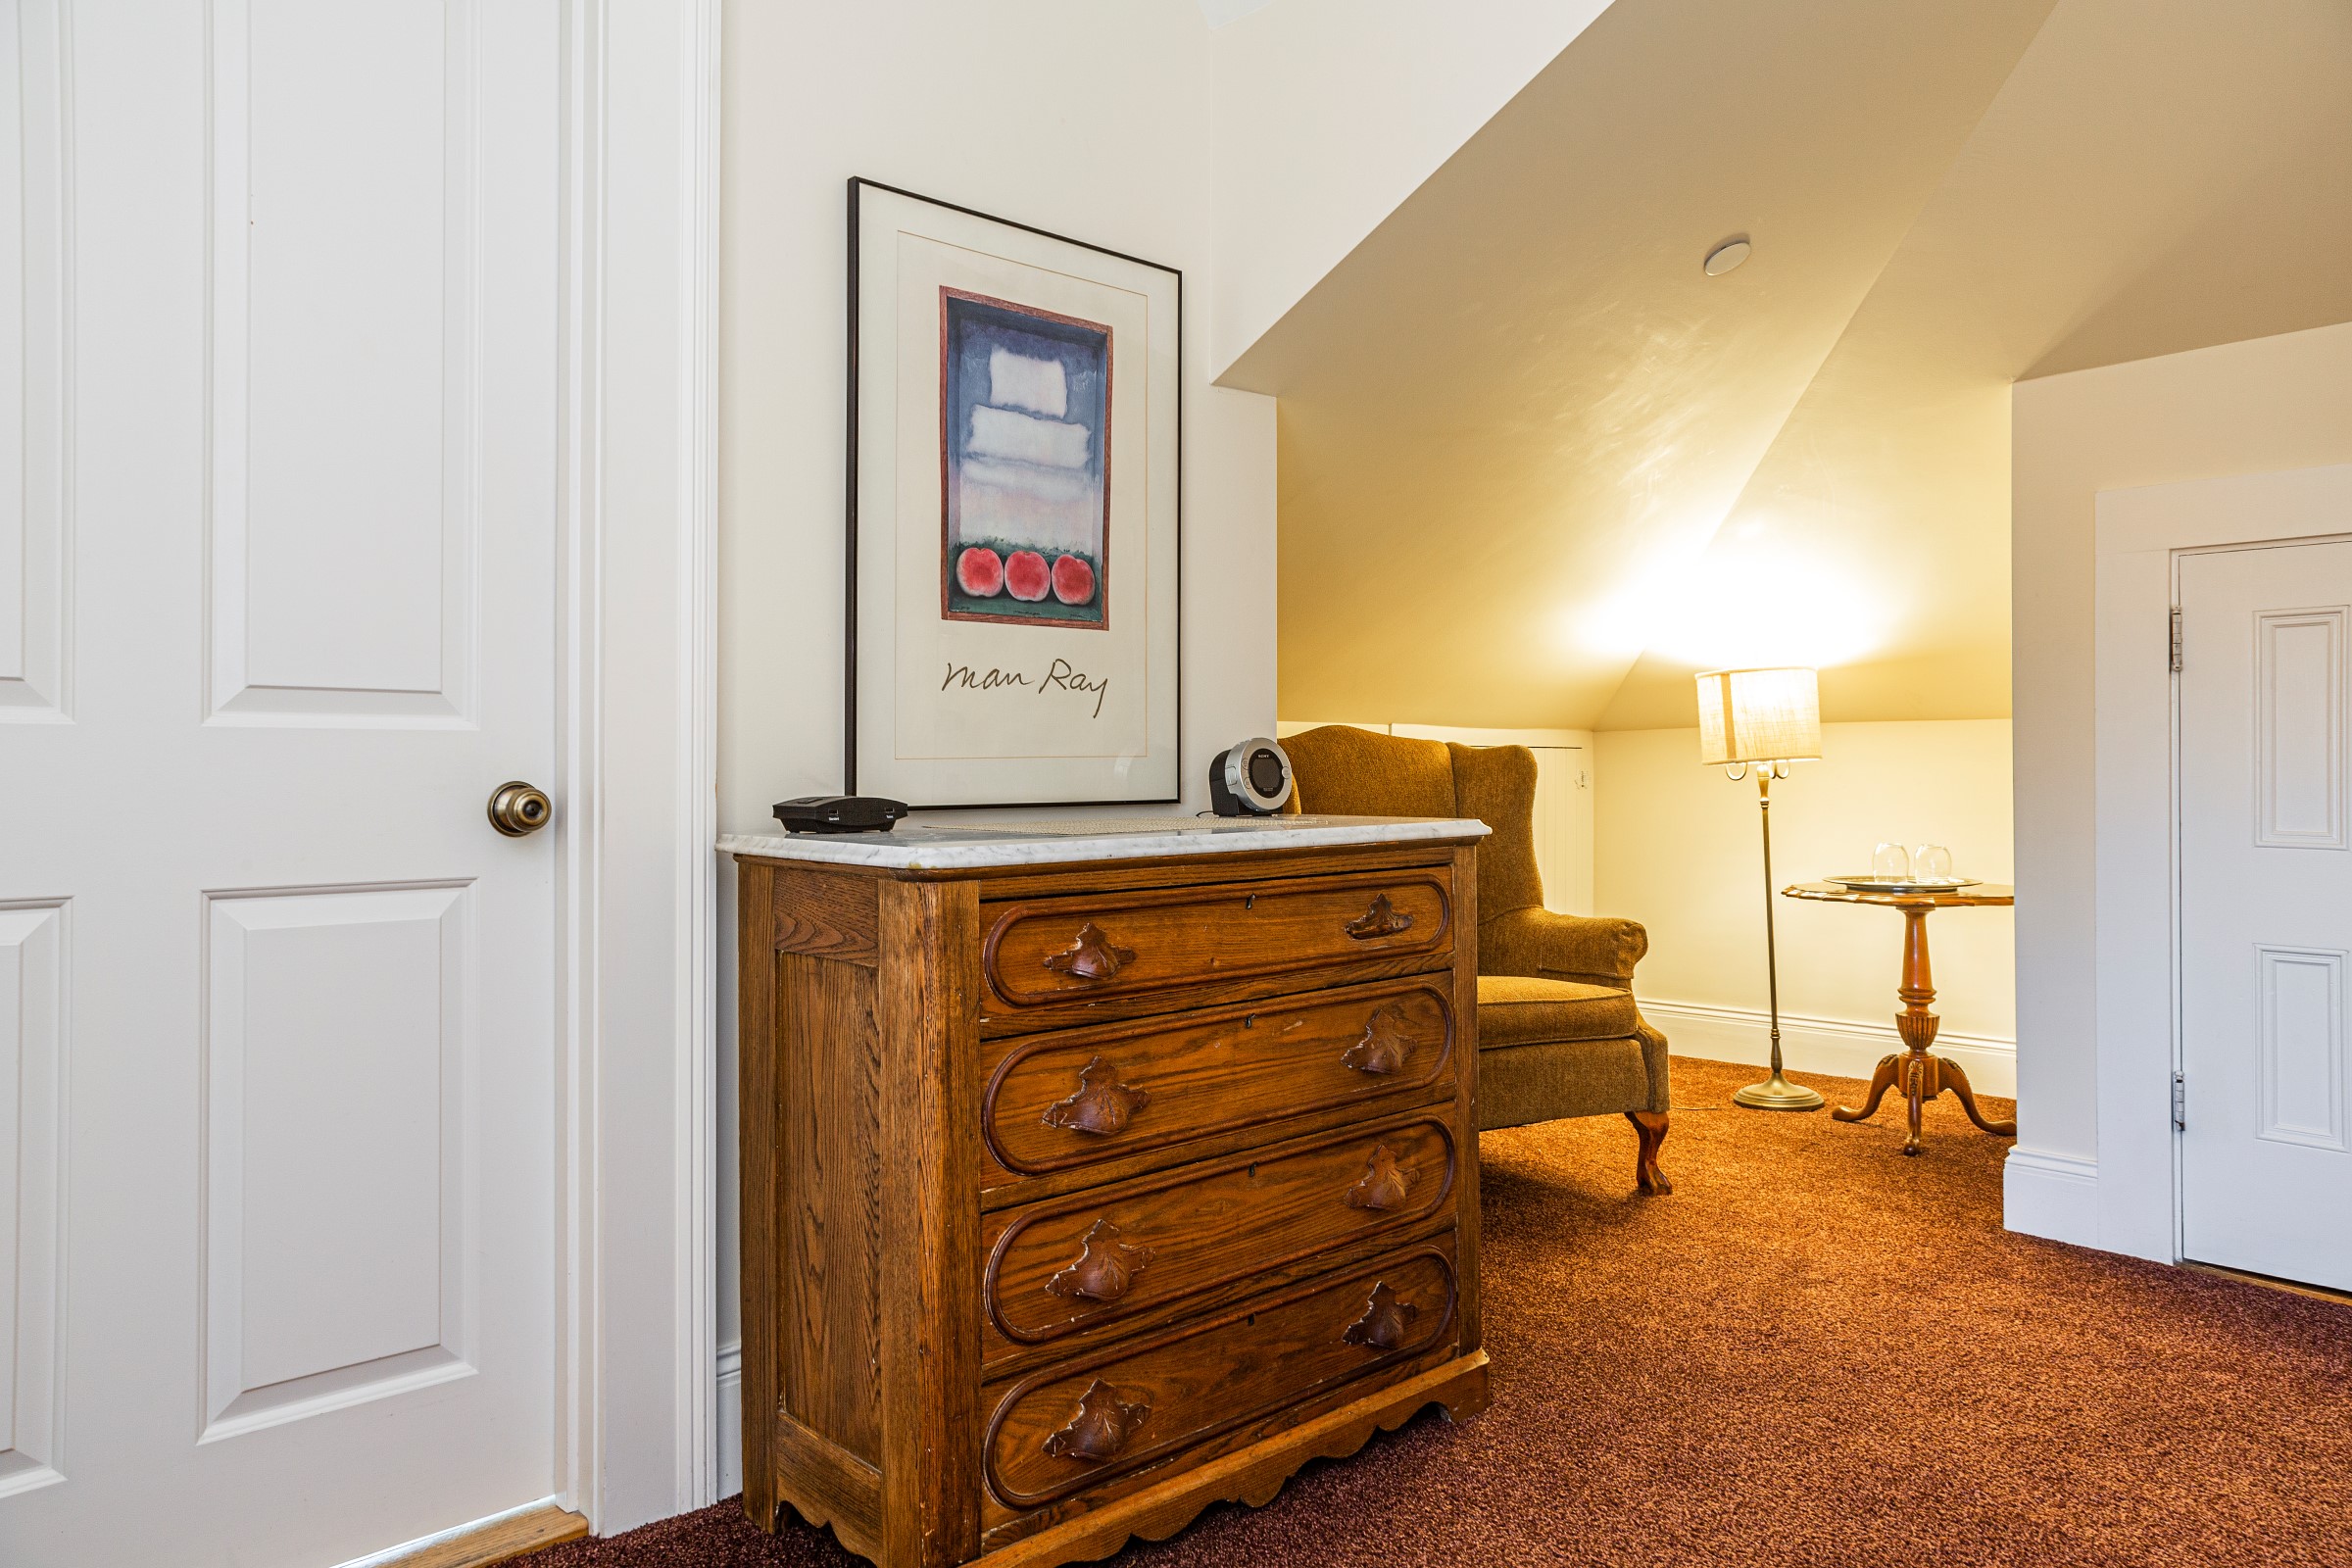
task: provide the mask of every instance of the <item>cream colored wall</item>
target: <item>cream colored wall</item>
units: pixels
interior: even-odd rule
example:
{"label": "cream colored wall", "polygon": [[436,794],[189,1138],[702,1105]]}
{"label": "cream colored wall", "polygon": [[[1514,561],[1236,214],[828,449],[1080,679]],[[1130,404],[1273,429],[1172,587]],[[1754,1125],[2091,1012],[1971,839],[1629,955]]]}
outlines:
{"label": "cream colored wall", "polygon": [[[1595,907],[1644,921],[1652,944],[1638,972],[1636,993],[1680,1053],[1709,1054],[1762,1029],[1746,1019],[1718,1017],[1721,1008],[1762,1013],[1767,1002],[1759,819],[1755,784],[1700,764],[1694,729],[1598,732],[1596,739]],[[2011,880],[2010,724],[1987,720],[1827,723],[1821,761],[1797,763],[1772,793],[1775,887],[1869,868],[1873,847],[1883,839],[1950,847],[1958,872],[1997,883]],[[1902,917],[1890,909],[1777,899],[1782,1014],[1806,1021],[1786,1044],[1792,1067],[1823,1071],[1861,1071],[1892,1046]],[[1944,1030],[1972,1040],[1971,1072],[1983,1088],[2005,1094],[2001,1046],[2014,1036],[2011,912],[1991,907],[1933,915],[1932,954]],[[1818,1021],[1865,1026],[1869,1033],[1810,1027]]]}
{"label": "cream colored wall", "polygon": [[2021,1149],[2094,1159],[2097,1152],[2094,960],[2093,526],[2099,490],[2352,462],[2352,322],[2024,382],[2012,399],[2012,612],[2017,836],[2021,871],[2017,933]]}
{"label": "cream colored wall", "polygon": [[840,789],[842,772],[846,179],[854,173],[1182,269],[1186,274],[1183,787],[1203,806],[1208,755],[1273,723],[1274,596],[1274,428],[1272,400],[1207,384],[1206,301],[1212,290],[1209,30],[1193,0],[996,0],[985,7],[941,0],[828,6],[739,0],[726,9],[724,169],[722,176],[719,818],[727,831],[763,831],[776,799]]}
{"label": "cream colored wall", "polygon": [[[1217,274],[1211,238],[1210,33],[1194,0],[896,0],[888,6],[734,0],[724,14],[720,434],[719,821],[725,831],[768,831],[773,801],[842,787],[846,178],[864,176],[1182,269],[1186,272],[1182,774],[1186,811],[1204,808],[1208,756],[1274,723],[1274,423],[1272,400],[1207,384],[1207,306]],[[721,1059],[721,1344],[736,1337],[732,1051]],[[723,909],[720,1040],[733,1040],[732,909]],[[720,877],[722,905],[732,904],[731,866]]]}

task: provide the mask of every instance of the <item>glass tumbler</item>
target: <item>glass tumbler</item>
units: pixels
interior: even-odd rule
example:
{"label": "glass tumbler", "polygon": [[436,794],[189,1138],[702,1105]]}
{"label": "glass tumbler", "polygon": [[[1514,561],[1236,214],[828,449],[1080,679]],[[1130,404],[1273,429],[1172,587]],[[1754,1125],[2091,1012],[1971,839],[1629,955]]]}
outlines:
{"label": "glass tumbler", "polygon": [[1907,879],[1910,874],[1910,857],[1907,848],[1900,843],[1882,842],[1877,845],[1872,857],[1871,875],[1876,878],[1898,881]]}
{"label": "glass tumbler", "polygon": [[1922,844],[1915,849],[1912,856],[1912,875],[1920,881],[1949,881],[1952,876],[1952,858],[1949,850],[1941,845]]}

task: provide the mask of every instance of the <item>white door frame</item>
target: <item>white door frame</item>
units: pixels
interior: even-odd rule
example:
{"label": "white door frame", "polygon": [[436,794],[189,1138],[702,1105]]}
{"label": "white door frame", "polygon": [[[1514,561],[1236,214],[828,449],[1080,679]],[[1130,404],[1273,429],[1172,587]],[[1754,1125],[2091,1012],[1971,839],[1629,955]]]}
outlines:
{"label": "white door frame", "polygon": [[606,1535],[712,1501],[715,1488],[714,635],[716,318],[720,0],[566,0],[564,150],[564,349],[559,928],[558,1498]]}
{"label": "white door frame", "polygon": [[[2179,762],[2176,678],[2168,666],[2169,621],[2181,556],[2272,542],[2342,538],[2352,517],[2352,465],[2104,491],[2095,498],[2095,941],[2097,1157],[2095,1236],[2063,1238],[2164,1262],[2180,1260],[2179,1140],[2172,1118],[2171,1084],[2180,1059]],[[2187,657],[2195,657],[2195,626],[2190,625]]]}

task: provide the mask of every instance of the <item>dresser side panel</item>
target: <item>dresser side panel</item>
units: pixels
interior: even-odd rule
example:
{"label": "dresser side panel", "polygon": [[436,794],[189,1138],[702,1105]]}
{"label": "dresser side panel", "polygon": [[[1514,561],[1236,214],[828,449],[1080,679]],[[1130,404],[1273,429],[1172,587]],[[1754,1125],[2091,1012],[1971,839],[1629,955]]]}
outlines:
{"label": "dresser side panel", "polygon": [[880,1463],[879,1327],[882,1281],[881,1056],[876,970],[852,962],[788,953],[776,955],[778,1019],[783,1043],[778,1070],[779,1224],[785,1238],[778,1329],[785,1410],[804,1427],[872,1466]]}

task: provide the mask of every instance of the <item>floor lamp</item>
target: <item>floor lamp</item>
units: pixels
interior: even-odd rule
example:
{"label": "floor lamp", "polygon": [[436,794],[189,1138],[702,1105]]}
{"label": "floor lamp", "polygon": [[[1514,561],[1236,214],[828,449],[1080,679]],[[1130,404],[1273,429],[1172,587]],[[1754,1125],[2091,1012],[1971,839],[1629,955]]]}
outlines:
{"label": "floor lamp", "polygon": [[1777,954],[1774,926],[1775,901],[1771,867],[1770,786],[1773,779],[1788,777],[1788,762],[1821,757],[1816,670],[1807,666],[1709,671],[1696,675],[1702,764],[1725,765],[1728,776],[1738,781],[1752,767],[1758,784],[1761,815],[1770,1022],[1770,1077],[1737,1091],[1733,1102],[1749,1109],[1811,1110],[1825,1103],[1822,1095],[1784,1078],[1777,991]]}

